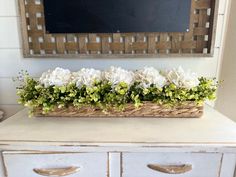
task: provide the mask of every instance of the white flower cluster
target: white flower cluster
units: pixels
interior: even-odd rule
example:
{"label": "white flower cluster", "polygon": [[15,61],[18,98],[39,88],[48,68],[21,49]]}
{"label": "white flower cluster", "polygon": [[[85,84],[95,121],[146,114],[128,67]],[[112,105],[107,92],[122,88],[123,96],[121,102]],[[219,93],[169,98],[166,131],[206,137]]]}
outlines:
{"label": "white flower cluster", "polygon": [[166,86],[167,81],[165,77],[161,75],[159,71],[153,67],[145,67],[142,69],[137,71],[135,74],[136,81],[139,81],[144,88],[147,88],[151,86],[149,85],[155,85],[157,87],[162,88],[165,84]]}
{"label": "white flower cluster", "polygon": [[101,81],[102,79],[102,72],[99,70],[84,68],[80,70],[80,71],[72,73],[72,82],[76,83],[76,86],[79,87],[83,86],[84,85],[91,87],[94,82],[97,81]]}
{"label": "white flower cluster", "polygon": [[102,81],[104,80],[110,82],[114,86],[118,85],[119,83],[124,82],[130,87],[135,81],[140,82],[143,88],[147,88],[153,85],[160,88],[170,83],[174,84],[178,87],[183,88],[190,89],[199,85],[199,80],[196,74],[189,71],[185,72],[181,67],[167,71],[161,74],[161,72],[153,67],[145,67],[135,72],[126,70],[119,67],[115,67],[111,66],[108,70],[102,71],[88,68],[84,68],[77,72],[72,72],[67,69],[57,68],[51,71],[52,70],[46,71],[48,72],[43,73],[39,80],[41,84],[42,84],[46,87],[55,85],[56,86],[64,86],[70,83],[75,83],[78,88],[84,85],[91,87],[95,81]]}
{"label": "white flower cluster", "polygon": [[200,82],[196,73],[192,73],[189,69],[186,73],[182,68],[183,67],[180,67],[176,69],[175,68],[165,73],[165,77],[167,78],[168,82],[173,83],[177,86],[177,87],[182,88],[190,89],[199,85]]}
{"label": "white flower cluster", "polygon": [[48,71],[43,73],[39,80],[39,82],[45,86],[46,87],[54,85],[59,86],[63,86],[69,84],[69,83],[71,80],[71,74],[70,70],[66,69],[64,69],[57,67],[57,68],[53,70],[54,71],[48,70]]}
{"label": "white flower cluster", "polygon": [[113,86],[117,85],[121,82],[125,82],[129,86],[133,84],[134,80],[134,73],[132,71],[128,71],[123,69],[119,67],[114,67],[112,66],[111,68],[106,71],[103,72],[103,76],[105,80],[109,81]]}

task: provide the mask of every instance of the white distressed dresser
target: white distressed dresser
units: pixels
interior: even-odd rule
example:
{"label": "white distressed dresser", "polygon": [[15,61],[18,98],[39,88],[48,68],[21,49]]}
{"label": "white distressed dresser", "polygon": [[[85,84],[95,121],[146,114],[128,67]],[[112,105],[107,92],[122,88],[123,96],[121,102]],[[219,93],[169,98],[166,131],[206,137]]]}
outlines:
{"label": "white distressed dresser", "polygon": [[26,109],[20,112],[0,124],[0,139],[1,161],[0,177],[28,177],[57,176],[80,177],[233,177],[234,175],[236,160],[236,124],[208,106],[205,109],[205,115],[199,119],[93,119],[77,119],[63,118],[59,119],[51,118],[28,118]]}

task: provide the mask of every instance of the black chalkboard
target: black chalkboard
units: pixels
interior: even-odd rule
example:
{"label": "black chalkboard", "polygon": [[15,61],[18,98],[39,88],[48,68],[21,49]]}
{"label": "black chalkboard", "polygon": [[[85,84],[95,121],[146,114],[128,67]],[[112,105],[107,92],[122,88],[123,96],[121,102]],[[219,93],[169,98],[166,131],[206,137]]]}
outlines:
{"label": "black chalkboard", "polygon": [[46,29],[47,33],[114,33],[119,32],[123,33],[134,32],[184,32],[188,31],[190,18],[191,0],[44,0],[44,5]]}

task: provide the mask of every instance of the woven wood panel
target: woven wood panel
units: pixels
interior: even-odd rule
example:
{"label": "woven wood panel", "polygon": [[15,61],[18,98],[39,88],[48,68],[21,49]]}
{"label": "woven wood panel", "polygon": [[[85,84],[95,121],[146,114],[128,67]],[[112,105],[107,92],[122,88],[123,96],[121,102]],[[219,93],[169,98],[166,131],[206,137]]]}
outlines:
{"label": "woven wood panel", "polygon": [[177,56],[210,56],[213,54],[215,33],[215,27],[217,15],[218,4],[218,0],[192,0],[190,23],[190,28],[188,32],[182,33],[135,33],[91,34],[47,34],[45,27],[44,13],[43,0],[19,0],[23,41],[23,51],[25,57],[101,57],[138,57]]}

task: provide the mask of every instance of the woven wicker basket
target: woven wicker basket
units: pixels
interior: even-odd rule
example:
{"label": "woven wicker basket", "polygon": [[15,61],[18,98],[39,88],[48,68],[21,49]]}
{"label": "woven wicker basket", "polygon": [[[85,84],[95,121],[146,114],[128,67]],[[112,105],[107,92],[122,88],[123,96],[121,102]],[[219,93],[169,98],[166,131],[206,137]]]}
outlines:
{"label": "woven wicker basket", "polygon": [[168,107],[154,103],[149,102],[145,102],[143,105],[138,108],[135,108],[133,104],[128,104],[123,111],[120,111],[116,109],[111,108],[105,112],[99,108],[95,108],[90,106],[83,107],[79,109],[72,106],[71,106],[67,108],[58,108],[53,111],[52,111],[47,114],[42,114],[42,110],[43,109],[39,108],[34,111],[34,116],[37,117],[68,117],[87,118],[91,117],[96,118],[133,118],[131,117],[136,118],[136,117],[143,118],[147,117],[152,118],[198,118],[202,116],[203,114],[203,106],[196,105],[194,102],[187,102],[184,104],[172,107]]}

